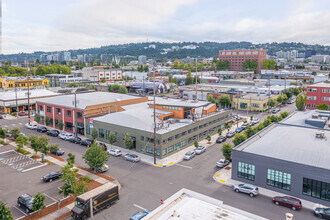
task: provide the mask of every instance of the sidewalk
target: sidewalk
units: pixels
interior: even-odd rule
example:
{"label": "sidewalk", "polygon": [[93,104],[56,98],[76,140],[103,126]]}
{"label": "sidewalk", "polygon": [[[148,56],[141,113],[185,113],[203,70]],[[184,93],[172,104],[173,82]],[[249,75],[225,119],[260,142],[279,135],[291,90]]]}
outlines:
{"label": "sidewalk", "polygon": [[[244,183],[239,181],[231,179],[231,164],[228,165],[228,166],[223,169],[221,169],[218,171],[213,175],[213,179],[217,182],[221,184],[224,184],[228,186],[232,186],[234,185]],[[285,196],[291,196],[281,193],[277,192],[264,188],[258,186],[260,194],[272,198],[275,196],[280,196],[278,195]],[[323,207],[323,205],[315,203],[302,199],[299,198],[302,202],[303,207],[309,209],[313,210],[316,207]]]}
{"label": "sidewalk", "polygon": [[[139,156],[142,162],[149,164],[154,166],[162,167],[166,167],[174,165],[182,161],[185,154],[189,151],[195,150],[196,149],[194,145],[193,144],[163,159],[156,159],[157,164],[155,165],[154,164],[154,159],[152,155],[149,156],[135,151],[133,150],[126,149],[117,147],[117,146],[107,148],[109,149],[116,148],[121,150],[123,154],[135,154]],[[199,141],[199,146],[204,146],[207,148],[215,144],[217,139],[219,136],[217,133],[213,135],[212,134],[210,143],[206,140]],[[231,127],[230,131],[234,131],[238,127],[237,126],[236,122]],[[224,136],[228,133],[228,129],[223,129],[222,136]],[[242,119],[238,124],[239,127],[243,124],[243,120]],[[243,117],[243,119],[250,121],[249,117]],[[110,144],[106,143],[104,143],[108,145]],[[100,142],[103,143],[105,142]]]}

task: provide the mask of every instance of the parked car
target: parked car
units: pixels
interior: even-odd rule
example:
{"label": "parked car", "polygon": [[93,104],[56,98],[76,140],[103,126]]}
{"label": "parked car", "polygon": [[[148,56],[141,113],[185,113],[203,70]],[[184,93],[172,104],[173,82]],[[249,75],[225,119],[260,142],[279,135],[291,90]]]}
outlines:
{"label": "parked car", "polygon": [[74,137],[75,136],[71,133],[66,133],[65,141],[66,140],[67,141]]}
{"label": "parked car", "polygon": [[28,123],[24,125],[29,129],[30,129],[34,130],[38,128],[38,124],[36,123],[29,123],[31,124]]}
{"label": "parked car", "polygon": [[248,126],[253,126],[254,124],[254,122],[253,121],[249,121],[248,124]]}
{"label": "parked car", "polygon": [[66,134],[68,133],[64,132],[62,132],[58,135],[58,139],[59,138],[63,140],[67,139],[66,138]]}
{"label": "parked car", "polygon": [[235,129],[236,134],[237,133],[241,133],[243,131],[242,127],[239,127]]}
{"label": "parked car", "polygon": [[66,152],[64,151],[60,148],[56,151],[51,151],[49,152],[57,156],[61,156]]}
{"label": "parked car", "polygon": [[81,142],[81,138],[79,137],[73,136],[73,137],[69,139],[69,141],[76,144],[80,144]]}
{"label": "parked car", "polygon": [[57,171],[59,172],[52,172],[47,174],[41,178],[41,181],[46,182],[52,182],[54,180],[59,179],[62,174],[60,173],[62,172]]}
{"label": "parked car", "polygon": [[[105,164],[100,168],[94,170],[99,173],[103,173],[109,170],[107,169],[109,168],[108,165]],[[93,169],[92,167],[91,169]]]}
{"label": "parked car", "polygon": [[47,130],[47,135],[51,136],[56,137],[58,136],[60,132],[57,130],[49,130],[48,132]]}
{"label": "parked car", "polygon": [[44,126],[40,126],[35,130],[38,132],[39,132],[43,133],[48,131],[48,129]]}
{"label": "parked car", "polygon": [[281,110],[277,107],[271,112],[274,114],[275,114]]}
{"label": "parked car", "polygon": [[251,121],[255,124],[259,123],[259,119],[257,118],[256,118]]}
{"label": "parked car", "polygon": [[238,193],[239,192],[245,193],[250,195],[250,197],[253,197],[258,195],[259,194],[258,187],[255,186],[250,184],[238,184],[233,186],[234,191]]}
{"label": "parked car", "polygon": [[107,146],[103,143],[98,142],[100,143],[97,144],[101,146],[103,150],[107,151]]}
{"label": "parked car", "polygon": [[140,160],[139,156],[138,156],[134,154],[127,154],[124,156],[125,160],[127,160],[133,162],[139,162]]}
{"label": "parked car", "polygon": [[216,164],[217,167],[219,168],[223,168],[229,164],[230,162],[229,161],[224,159],[220,159]]}
{"label": "parked car", "polygon": [[292,99],[288,99],[287,102],[287,104],[291,104],[295,102],[296,101]]}
{"label": "parked car", "polygon": [[18,116],[24,116],[28,115],[28,112],[23,111],[19,111],[21,112],[18,112]]}
{"label": "parked car", "polygon": [[330,219],[330,208],[314,208],[313,212],[314,214],[315,215],[320,218],[326,219]]}
{"label": "parked car", "polygon": [[195,151],[190,151],[186,153],[183,159],[185,160],[189,160],[193,158],[195,155]]}
{"label": "parked car", "polygon": [[195,153],[198,155],[201,154],[206,151],[206,147],[204,146],[200,146],[195,149]]}
{"label": "parked car", "polygon": [[130,220],[140,220],[150,213],[152,212],[148,210],[143,210],[145,211],[141,211],[136,213],[132,216],[131,216]]}
{"label": "parked car", "polygon": [[302,205],[300,200],[292,197],[285,196],[279,197],[281,196],[275,196],[277,197],[273,197],[272,201],[277,205],[280,205],[291,208],[293,210],[298,210],[302,208]]}
{"label": "parked car", "polygon": [[241,126],[242,130],[244,130],[250,125],[247,123],[243,123]]}
{"label": "parked car", "polygon": [[221,136],[217,138],[216,143],[221,143],[225,141],[227,139],[226,136]]}
{"label": "parked car", "polygon": [[86,140],[82,140],[80,143],[80,145],[89,147],[89,146],[93,144],[93,140],[89,139],[84,139]]}
{"label": "parked car", "polygon": [[121,150],[117,149],[111,149],[107,151],[107,153],[113,156],[117,156],[115,157],[120,156],[122,155],[122,154]]}
{"label": "parked car", "polygon": [[0,114],[0,119],[3,119],[5,117],[1,115]]}
{"label": "parked car", "polygon": [[27,194],[22,194],[24,195],[19,196],[17,200],[18,207],[22,208],[24,210],[28,213],[33,212],[32,208],[32,204],[33,198],[31,195]]}
{"label": "parked car", "polygon": [[235,132],[231,131],[227,133],[226,137],[229,138],[233,137],[235,134]]}

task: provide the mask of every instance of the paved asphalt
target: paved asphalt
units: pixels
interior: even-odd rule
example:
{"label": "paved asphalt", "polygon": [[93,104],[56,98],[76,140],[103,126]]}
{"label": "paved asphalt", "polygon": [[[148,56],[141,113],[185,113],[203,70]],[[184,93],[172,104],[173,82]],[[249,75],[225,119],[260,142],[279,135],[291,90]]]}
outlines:
{"label": "paved asphalt", "polygon": [[[142,163],[132,163],[124,160],[123,157],[110,157],[108,162],[109,170],[106,174],[115,178],[121,183],[122,187],[120,194],[120,200],[110,208],[99,213],[95,217],[95,219],[111,219],[116,220],[127,219],[142,208],[152,210],[160,205],[160,200],[167,198],[182,188],[186,188],[196,191],[223,201],[227,204],[261,216],[273,220],[281,220],[285,219],[285,213],[289,212],[294,214],[294,219],[304,220],[314,219],[311,210],[304,209],[294,212],[288,208],[275,206],[272,202],[270,198],[261,195],[255,198],[251,198],[244,194],[235,193],[231,188],[225,185],[218,183],[213,180],[213,176],[217,169],[215,165],[218,160],[222,157],[220,144],[215,144],[209,147],[205,153],[197,156],[189,161],[184,161],[174,166],[165,168],[155,167]],[[82,146],[63,141],[57,138],[51,137],[53,143],[59,143],[61,148],[67,152],[73,152],[76,156],[76,165],[83,165],[83,160],[81,156],[84,152],[86,148]],[[21,127],[21,131],[27,135],[37,132],[24,128],[25,119],[20,119],[16,120],[0,120],[2,126],[6,125],[11,128],[15,125]],[[285,111],[292,112],[295,108],[295,104],[283,106],[280,111]],[[261,121],[267,117],[268,113],[266,112],[253,116],[260,119]],[[246,112],[239,112],[240,115],[246,115]],[[18,194],[13,197],[17,198]]]}

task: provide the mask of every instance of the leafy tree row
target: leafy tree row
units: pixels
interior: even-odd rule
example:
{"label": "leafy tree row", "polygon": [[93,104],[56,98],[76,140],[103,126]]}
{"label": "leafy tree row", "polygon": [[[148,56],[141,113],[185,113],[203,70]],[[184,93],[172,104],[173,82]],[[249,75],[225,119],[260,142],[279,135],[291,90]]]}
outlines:
{"label": "leafy tree row", "polygon": [[113,92],[118,93],[127,94],[128,91],[126,87],[121,85],[115,84],[111,84],[113,85],[109,85],[108,90],[109,92]]}

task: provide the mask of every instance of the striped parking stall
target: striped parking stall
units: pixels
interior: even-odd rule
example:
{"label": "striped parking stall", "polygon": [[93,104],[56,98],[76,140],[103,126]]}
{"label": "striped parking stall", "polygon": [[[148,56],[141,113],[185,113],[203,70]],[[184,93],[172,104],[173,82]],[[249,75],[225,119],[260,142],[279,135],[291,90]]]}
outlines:
{"label": "striped parking stall", "polygon": [[23,160],[28,158],[30,158],[24,155],[19,155],[21,156],[14,157],[7,159],[3,160],[2,163],[7,164],[16,162],[20,160]]}
{"label": "striped parking stall", "polygon": [[22,168],[29,165],[36,164],[37,163],[38,164],[40,163],[34,160],[29,160],[29,161],[22,163],[14,165],[13,168],[16,169]]}

